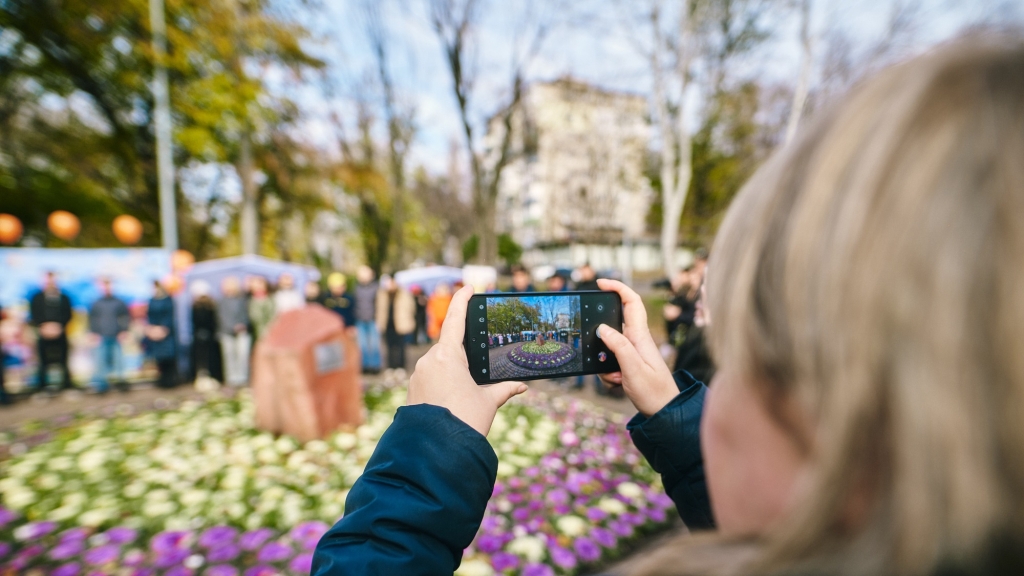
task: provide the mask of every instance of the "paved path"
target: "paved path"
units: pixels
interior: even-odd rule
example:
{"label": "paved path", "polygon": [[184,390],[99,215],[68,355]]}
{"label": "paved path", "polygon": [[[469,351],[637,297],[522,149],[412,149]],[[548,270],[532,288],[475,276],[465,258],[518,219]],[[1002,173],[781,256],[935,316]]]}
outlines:
{"label": "paved path", "polygon": [[[491,348],[489,352],[489,358],[491,374],[497,378],[510,380],[532,377],[545,374],[543,370],[532,370],[513,363],[508,357],[511,352],[521,347],[527,343],[517,343],[503,346]],[[582,357],[577,353],[574,359],[556,369],[565,372],[577,372],[582,370]]]}

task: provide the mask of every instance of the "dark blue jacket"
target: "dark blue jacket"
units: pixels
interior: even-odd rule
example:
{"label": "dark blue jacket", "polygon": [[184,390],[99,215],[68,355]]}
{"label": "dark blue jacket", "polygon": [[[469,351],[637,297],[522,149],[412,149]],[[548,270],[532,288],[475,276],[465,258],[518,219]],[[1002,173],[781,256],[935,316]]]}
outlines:
{"label": "dark blue jacket", "polygon": [[172,297],[152,298],[148,304],[147,320],[150,325],[168,328],[168,336],[158,341],[146,338],[144,342],[145,349],[147,354],[157,360],[164,360],[174,358],[176,354],[176,336],[174,316],[174,305]]}
{"label": "dark blue jacket", "polygon": [[[311,575],[362,575],[381,574],[428,575],[451,574],[460,564],[463,551],[476,536],[495,482],[498,460],[486,438],[452,415],[447,409],[429,405],[418,405],[399,408],[394,421],[382,437],[362,476],[356,481],[346,500],[346,514],[320,541],[315,552]],[[627,425],[636,445],[663,476],[666,490],[690,528],[710,528],[713,523],[703,479],[703,464],[699,449],[699,421],[706,388],[683,371],[675,376],[682,393],[651,418],[636,417]]]}

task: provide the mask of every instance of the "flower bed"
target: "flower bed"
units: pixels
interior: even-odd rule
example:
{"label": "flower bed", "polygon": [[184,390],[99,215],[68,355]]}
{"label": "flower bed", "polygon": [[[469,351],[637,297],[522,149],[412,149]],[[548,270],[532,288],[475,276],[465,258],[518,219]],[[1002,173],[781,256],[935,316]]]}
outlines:
{"label": "flower bed", "polygon": [[537,370],[558,367],[569,363],[576,355],[576,351],[570,346],[564,343],[549,341],[542,345],[531,342],[515,348],[509,354],[509,358],[512,362],[520,367]]}
{"label": "flower bed", "polygon": [[[367,423],[357,430],[300,445],[288,437],[275,437],[252,430],[252,402],[246,394],[237,399],[184,403],[180,408],[133,417],[95,420],[53,432],[52,438],[0,464],[0,574],[39,568],[62,576],[115,572],[118,567],[132,568],[124,573],[217,575],[306,574],[317,539],[343,512],[344,499],[404,396],[404,390],[369,393]],[[532,574],[574,574],[583,567],[612,559],[622,544],[664,526],[671,503],[663,494],[654,474],[631,445],[619,419],[576,402],[533,395],[502,408],[488,437],[500,458],[499,477],[481,531],[467,552],[461,574],[521,573]]]}

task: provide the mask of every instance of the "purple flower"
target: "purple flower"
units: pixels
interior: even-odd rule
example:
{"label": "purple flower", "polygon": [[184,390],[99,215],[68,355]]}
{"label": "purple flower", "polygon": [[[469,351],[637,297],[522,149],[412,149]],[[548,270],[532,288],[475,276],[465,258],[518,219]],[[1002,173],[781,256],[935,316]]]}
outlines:
{"label": "purple flower", "polygon": [[558,566],[565,569],[571,569],[575,567],[577,563],[577,560],[574,554],[570,551],[559,546],[555,546],[550,549],[550,554],[553,562]]}
{"label": "purple flower", "polygon": [[592,508],[589,508],[586,513],[587,518],[593,522],[599,522],[607,518],[608,514],[601,509],[596,507]]}
{"label": "purple flower", "polygon": [[503,539],[498,536],[484,534],[477,539],[477,546],[480,551],[488,554],[492,554],[500,550],[503,544]]}
{"label": "purple flower", "polygon": [[242,534],[239,540],[239,544],[242,549],[248,551],[252,551],[259,548],[269,539],[273,536],[273,531],[267,528],[263,528]]}
{"label": "purple flower", "polygon": [[488,516],[483,519],[481,526],[482,532],[489,533],[497,531],[501,529],[502,521],[500,517],[496,516]]}
{"label": "purple flower", "polygon": [[70,540],[60,542],[58,545],[51,549],[49,555],[51,559],[58,560],[64,560],[80,554],[84,548],[82,540]]}
{"label": "purple flower", "polygon": [[22,540],[35,540],[44,536],[54,531],[57,527],[56,523],[47,521],[41,522],[34,522],[26,524],[15,531],[15,538]]}
{"label": "purple flower", "polygon": [[575,551],[584,562],[593,562],[599,559],[601,555],[600,547],[591,539],[584,537],[580,537],[575,540],[573,547]]}
{"label": "purple flower", "polygon": [[190,551],[185,549],[172,549],[167,551],[158,553],[153,563],[153,566],[160,569],[168,568],[179,564],[185,560],[190,555]]}
{"label": "purple flower", "polygon": [[663,493],[657,493],[651,499],[654,504],[663,509],[666,509],[675,506],[670,497]]}
{"label": "purple flower", "polygon": [[4,558],[10,553],[11,549],[11,545],[5,542],[0,542],[0,558]]}
{"label": "purple flower", "polygon": [[264,565],[256,565],[245,570],[244,576],[275,576],[279,573],[278,569]]}
{"label": "purple flower", "polygon": [[616,547],[617,539],[614,533],[604,528],[595,527],[590,534],[594,541],[606,548],[612,549]]}
{"label": "purple flower", "polygon": [[522,572],[522,576],[554,576],[555,574],[554,570],[549,565],[534,563],[526,564]]}
{"label": "purple flower", "polygon": [[183,566],[176,566],[171,568],[164,573],[164,576],[193,576],[194,572],[193,570]]}
{"label": "purple flower", "polygon": [[97,547],[86,551],[83,557],[86,563],[93,565],[103,565],[108,564],[117,560],[120,554],[119,546],[111,544]]}
{"label": "purple flower", "polygon": [[621,537],[627,538],[632,536],[634,532],[633,526],[626,522],[620,520],[616,520],[609,523],[609,526],[614,533]]}
{"label": "purple flower", "polygon": [[294,557],[289,564],[289,569],[296,573],[305,574],[309,574],[311,570],[312,566],[313,555],[310,553],[303,553]]}
{"label": "purple flower", "polygon": [[80,564],[73,562],[61,565],[50,572],[50,576],[77,576],[80,572]]}
{"label": "purple flower", "polygon": [[131,572],[131,576],[154,576],[155,570],[151,568],[137,568]]}
{"label": "purple flower", "polygon": [[568,503],[570,497],[567,491],[562,488],[555,488],[548,492],[546,499],[551,505],[563,505]]}
{"label": "purple flower", "polygon": [[314,539],[318,540],[328,531],[329,527],[326,523],[318,521],[309,521],[301,524],[292,529],[289,536],[296,541],[303,542]]}
{"label": "purple flower", "polygon": [[624,513],[620,518],[634,526],[638,526],[643,525],[646,521],[645,517],[641,514],[635,513]]}
{"label": "purple flower", "polygon": [[529,518],[530,512],[527,508],[516,508],[512,513],[512,517],[515,521],[520,523],[525,522]]}
{"label": "purple flower", "polygon": [[71,542],[74,541],[81,542],[85,541],[88,536],[88,531],[84,528],[78,527],[66,530],[60,534],[59,539],[61,543]]}
{"label": "purple flower", "polygon": [[188,535],[187,532],[174,531],[170,532],[162,532],[153,537],[150,544],[151,550],[158,554],[170,552],[178,549]]}
{"label": "purple flower", "polygon": [[235,559],[241,554],[241,549],[236,545],[232,543],[228,543],[208,551],[207,560],[212,563],[221,562],[227,562]]}
{"label": "purple flower", "polygon": [[16,513],[6,508],[0,507],[0,528],[2,528],[19,517]]}
{"label": "purple flower", "polygon": [[498,552],[491,557],[492,568],[497,572],[504,572],[504,571],[517,568],[519,563],[519,558],[515,555],[504,552]]}
{"label": "purple flower", "polygon": [[134,542],[138,536],[138,532],[134,529],[126,527],[114,527],[107,531],[106,534],[110,543],[115,544],[124,544]]}
{"label": "purple flower", "polygon": [[660,508],[654,507],[656,508],[651,508],[646,511],[647,516],[653,521],[657,523],[664,523],[666,520],[666,514],[664,510]]}
{"label": "purple flower", "polygon": [[265,545],[257,554],[257,560],[261,562],[271,562],[269,563],[279,562],[291,556],[293,553],[292,547],[279,542],[272,542]]}
{"label": "purple flower", "polygon": [[204,571],[205,576],[238,576],[238,569],[232,566],[220,564],[222,565],[216,565],[210,566]]}
{"label": "purple flower", "polygon": [[215,526],[208,529],[201,534],[198,540],[198,545],[209,550],[233,543],[239,532],[234,528],[227,526]]}

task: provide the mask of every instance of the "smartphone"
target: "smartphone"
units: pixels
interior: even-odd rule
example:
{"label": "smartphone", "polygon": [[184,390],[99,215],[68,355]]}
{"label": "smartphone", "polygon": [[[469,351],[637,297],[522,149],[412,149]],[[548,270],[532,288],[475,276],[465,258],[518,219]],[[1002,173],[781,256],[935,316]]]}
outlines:
{"label": "smartphone", "polygon": [[478,385],[511,380],[531,380],[614,372],[620,370],[616,358],[596,334],[596,328],[603,323],[621,330],[623,321],[621,300],[617,293],[605,291],[584,291],[580,292],[542,292],[507,294],[477,294],[470,299],[466,322],[465,348],[471,373]]}

